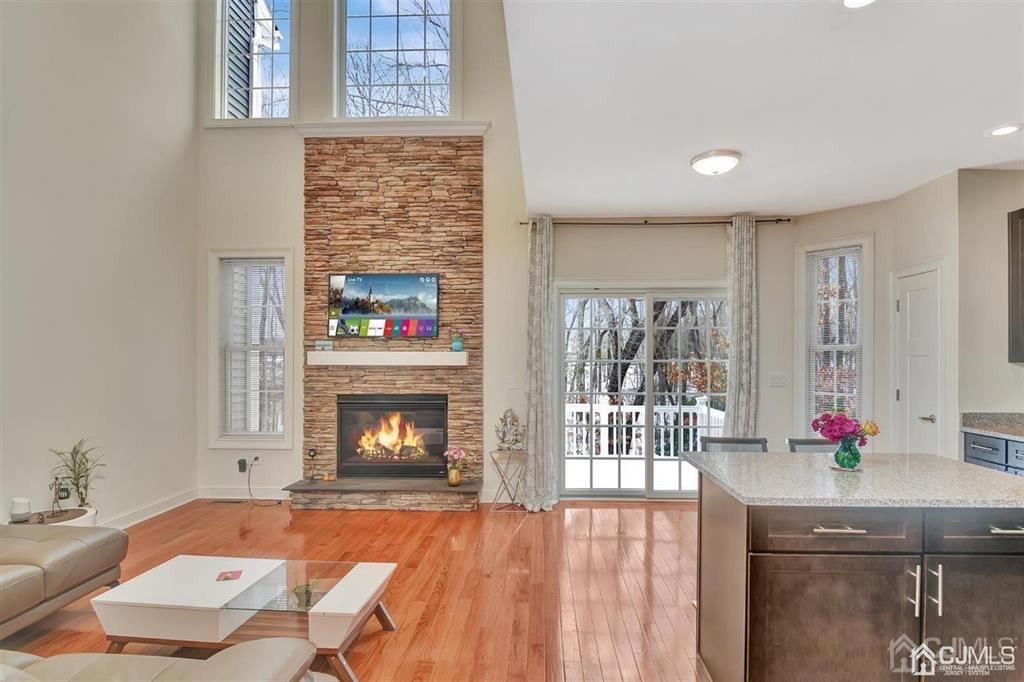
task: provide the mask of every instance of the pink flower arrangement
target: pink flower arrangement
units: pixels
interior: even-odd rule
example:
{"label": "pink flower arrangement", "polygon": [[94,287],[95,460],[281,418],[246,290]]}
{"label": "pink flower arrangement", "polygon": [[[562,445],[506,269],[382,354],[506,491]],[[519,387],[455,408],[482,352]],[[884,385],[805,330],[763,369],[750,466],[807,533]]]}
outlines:
{"label": "pink flower arrangement", "polygon": [[461,448],[449,448],[444,454],[448,464],[449,469],[461,471],[465,465],[468,455],[467,451]]}
{"label": "pink flower arrangement", "polygon": [[880,432],[876,423],[872,420],[860,421],[852,418],[842,412],[826,412],[812,420],[811,425],[812,429],[826,439],[833,443],[838,443],[848,438],[857,438],[858,446],[863,447],[867,445],[868,437],[876,436]]}

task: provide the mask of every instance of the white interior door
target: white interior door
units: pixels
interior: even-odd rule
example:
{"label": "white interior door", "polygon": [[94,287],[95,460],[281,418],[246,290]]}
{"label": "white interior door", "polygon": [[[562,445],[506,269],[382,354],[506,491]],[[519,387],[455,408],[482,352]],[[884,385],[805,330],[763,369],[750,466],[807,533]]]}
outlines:
{"label": "white interior door", "polygon": [[937,270],[897,277],[897,307],[895,317],[895,351],[897,387],[894,433],[896,449],[903,451],[938,454],[939,444],[941,397],[939,343],[939,283]]}

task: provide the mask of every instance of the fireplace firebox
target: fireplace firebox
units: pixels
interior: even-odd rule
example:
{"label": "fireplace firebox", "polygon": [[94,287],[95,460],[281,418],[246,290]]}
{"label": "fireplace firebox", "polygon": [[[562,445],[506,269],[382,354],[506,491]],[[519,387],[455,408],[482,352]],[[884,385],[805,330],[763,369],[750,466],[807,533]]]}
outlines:
{"label": "fireplace firebox", "polygon": [[365,477],[412,476],[439,477],[447,474],[444,453],[447,447],[447,396],[434,394],[392,395],[375,394],[371,395],[338,395],[337,468],[339,477]]}

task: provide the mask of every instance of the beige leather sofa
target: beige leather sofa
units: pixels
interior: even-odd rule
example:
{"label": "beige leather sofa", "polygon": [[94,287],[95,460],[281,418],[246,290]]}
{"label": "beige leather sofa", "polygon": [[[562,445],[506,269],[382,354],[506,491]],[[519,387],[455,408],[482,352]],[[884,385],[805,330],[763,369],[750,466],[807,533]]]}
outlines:
{"label": "beige leather sofa", "polygon": [[122,531],[113,528],[0,524],[0,640],[102,586],[115,583],[120,575],[120,564],[127,552],[128,536]]}
{"label": "beige leather sofa", "polygon": [[82,653],[57,655],[47,659],[15,652],[0,651],[0,682],[109,682],[113,681],[136,682],[338,682],[323,673],[310,673],[308,669],[316,653],[315,646],[307,640],[290,638],[267,638],[244,643],[219,652],[206,660],[183,659],[157,656]]}

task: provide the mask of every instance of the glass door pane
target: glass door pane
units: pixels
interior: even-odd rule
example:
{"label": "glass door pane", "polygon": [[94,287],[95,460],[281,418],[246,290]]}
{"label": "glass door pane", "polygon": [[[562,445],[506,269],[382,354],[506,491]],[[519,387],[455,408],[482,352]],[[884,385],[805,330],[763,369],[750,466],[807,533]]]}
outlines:
{"label": "glass door pane", "polygon": [[700,450],[703,437],[721,435],[724,418],[728,349],[728,309],[723,298],[666,298],[653,298],[651,319],[652,369],[651,385],[653,408],[652,478],[651,492],[695,492],[697,488],[697,471],[682,460],[681,453]]}
{"label": "glass door pane", "polygon": [[562,347],[564,460],[563,465],[563,488],[568,491],[644,491],[646,476],[646,300],[642,297],[618,296],[569,296],[562,299],[563,324]]}
{"label": "glass door pane", "polygon": [[682,460],[682,453],[700,450],[703,437],[721,435],[724,418],[728,352],[728,310],[724,297],[583,294],[564,296],[561,300],[563,319],[561,341],[563,461],[562,478],[564,491],[612,494],[620,491],[641,492],[648,495],[685,495],[697,492],[697,472]]}

